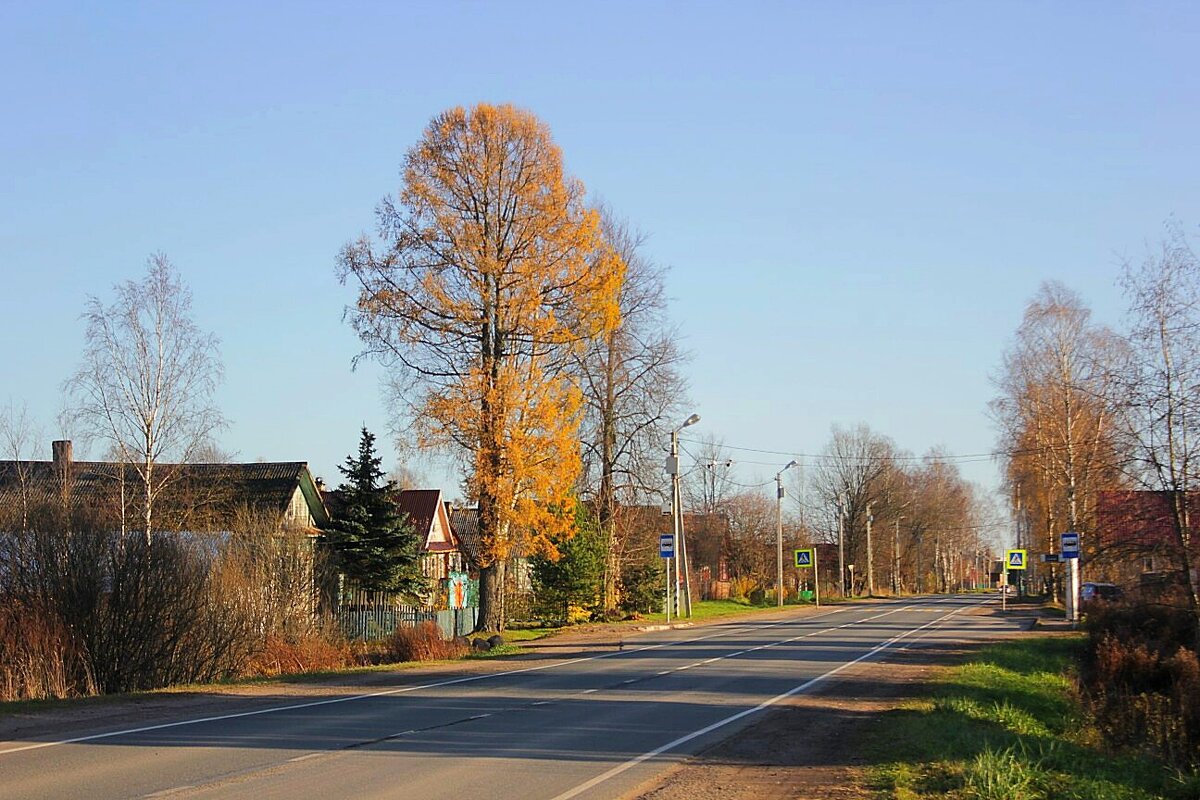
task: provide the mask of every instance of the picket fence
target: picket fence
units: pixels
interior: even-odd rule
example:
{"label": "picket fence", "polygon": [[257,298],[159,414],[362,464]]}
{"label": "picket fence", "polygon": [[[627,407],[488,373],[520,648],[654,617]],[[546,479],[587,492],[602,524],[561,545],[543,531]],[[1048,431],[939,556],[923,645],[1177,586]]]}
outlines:
{"label": "picket fence", "polygon": [[384,593],[348,592],[341,597],[336,610],[337,623],[344,635],[351,639],[370,640],[389,637],[398,627],[414,627],[429,621],[436,622],[444,639],[467,635],[474,628],[477,617],[477,608],[435,610],[429,607],[404,604]]}

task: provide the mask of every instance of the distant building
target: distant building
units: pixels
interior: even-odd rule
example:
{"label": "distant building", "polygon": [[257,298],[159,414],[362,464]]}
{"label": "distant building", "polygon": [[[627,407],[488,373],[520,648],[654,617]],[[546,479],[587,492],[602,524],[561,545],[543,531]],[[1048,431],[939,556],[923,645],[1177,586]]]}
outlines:
{"label": "distant building", "polygon": [[[1098,492],[1094,541],[1083,541],[1085,556],[1091,553],[1093,563],[1104,576],[1126,584],[1135,583],[1148,584],[1169,583],[1180,574],[1184,558],[1173,507],[1179,494],[1165,491],[1112,490]],[[1192,493],[1185,498],[1187,514],[1194,530],[1200,533],[1200,493]]]}

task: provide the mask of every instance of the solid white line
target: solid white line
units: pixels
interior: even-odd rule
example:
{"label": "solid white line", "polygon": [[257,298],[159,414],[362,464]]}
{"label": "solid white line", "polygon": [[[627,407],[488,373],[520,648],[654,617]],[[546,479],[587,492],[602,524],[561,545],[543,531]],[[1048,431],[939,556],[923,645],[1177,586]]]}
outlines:
{"label": "solid white line", "polygon": [[590,689],[582,691],[578,693],[584,695],[594,693],[598,691],[600,691],[596,688],[592,688]]}
{"label": "solid white line", "polygon": [[[313,700],[309,703],[295,703],[288,705],[277,705],[251,711],[236,711],[231,714],[221,714],[205,717],[199,717],[173,722],[164,722],[136,728],[128,728],[52,741],[43,741],[32,744],[0,750],[0,756],[10,756],[14,753],[20,753],[65,745],[75,745],[85,741],[94,741],[170,728],[177,728],[210,722],[220,722],[248,717],[276,714],[285,711],[296,711],[315,708],[324,705],[334,705],[403,694],[447,686],[453,686],[498,678],[572,666],[576,664],[656,650],[729,636],[738,632],[760,627],[765,628],[818,619],[854,609],[848,606],[828,610],[822,614],[816,614],[800,620],[792,618],[773,622],[760,626],[743,625],[692,639],[685,639],[680,642],[665,642],[643,646],[629,650],[616,650],[592,656],[585,656],[533,667],[526,667],[481,675],[469,675],[464,678],[456,678],[413,686],[404,686],[387,690],[321,700]],[[908,606],[858,621],[863,622],[914,607]],[[735,655],[744,655],[744,650]],[[669,670],[660,674],[671,674]]]}
{"label": "solid white line", "polygon": [[[679,641],[672,641],[625,650],[621,650],[536,666],[479,675],[469,676],[430,683],[330,699],[176,721],[19,746],[0,751],[0,756],[40,749],[197,724],[243,718],[364,700],[527,673],[551,669],[675,646],[679,646],[726,636],[748,629],[746,625],[701,637]],[[751,627],[766,628],[824,617],[851,609],[840,608],[802,620],[788,619]]]}
{"label": "solid white line", "polygon": [[299,762],[302,761],[318,757],[322,755],[321,753],[314,752],[288,759],[289,763]]}
{"label": "solid white line", "polygon": [[921,626],[892,637],[866,653],[831,670],[753,707],[734,714],[700,729],[687,734],[615,767],[551,799],[554,800],[569,800],[650,759],[706,734],[763,710],[783,700],[801,693],[848,668],[867,659],[888,648],[897,642],[961,612],[965,608],[959,608]]}

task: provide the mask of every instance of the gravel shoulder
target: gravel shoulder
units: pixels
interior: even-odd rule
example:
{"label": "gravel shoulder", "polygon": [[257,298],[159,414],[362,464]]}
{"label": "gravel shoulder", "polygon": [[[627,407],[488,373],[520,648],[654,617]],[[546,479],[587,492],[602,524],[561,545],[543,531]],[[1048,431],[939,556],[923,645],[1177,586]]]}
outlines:
{"label": "gravel shoulder", "polygon": [[878,796],[868,785],[868,770],[872,763],[869,743],[876,740],[883,714],[923,695],[926,686],[940,672],[965,660],[986,641],[957,647],[921,646],[895,649],[884,660],[864,662],[842,672],[815,691],[787,699],[750,726],[717,743],[625,796],[625,800],[778,800],[809,797],[814,800],[859,800]]}

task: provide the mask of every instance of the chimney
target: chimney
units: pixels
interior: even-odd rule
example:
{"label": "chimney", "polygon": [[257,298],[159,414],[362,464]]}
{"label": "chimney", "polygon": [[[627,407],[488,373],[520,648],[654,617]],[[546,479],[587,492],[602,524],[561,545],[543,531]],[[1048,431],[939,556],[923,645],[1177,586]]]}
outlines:
{"label": "chimney", "polygon": [[57,440],[52,442],[52,447],[53,463],[57,471],[62,472],[68,471],[72,463],[72,442],[69,440]]}

